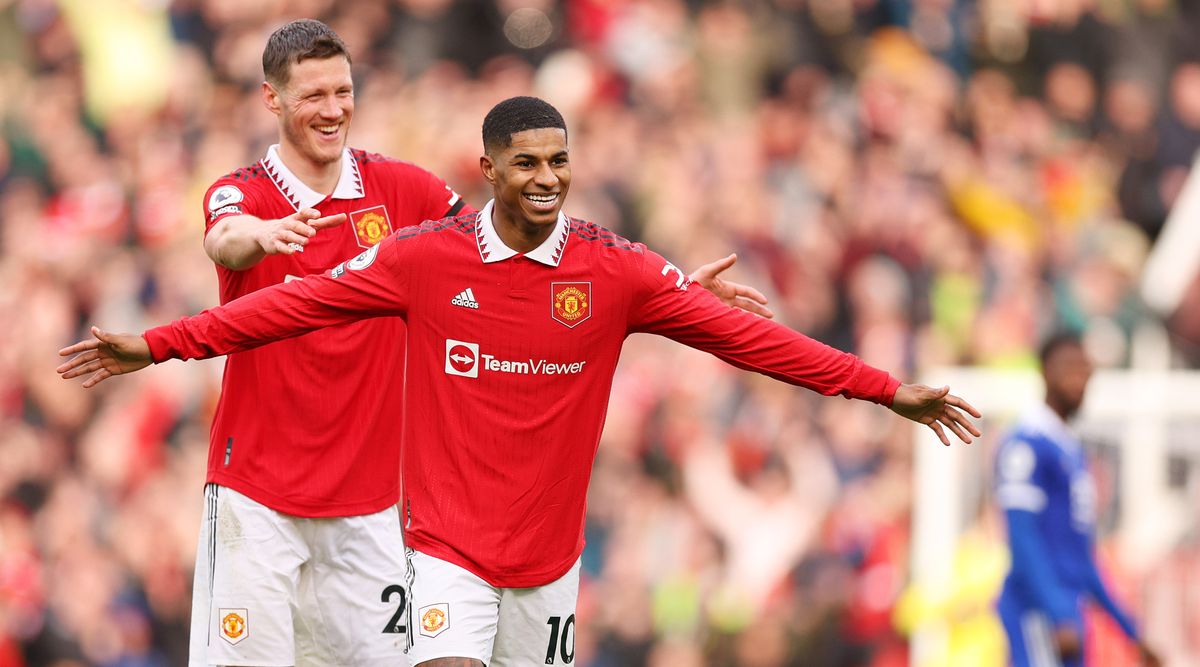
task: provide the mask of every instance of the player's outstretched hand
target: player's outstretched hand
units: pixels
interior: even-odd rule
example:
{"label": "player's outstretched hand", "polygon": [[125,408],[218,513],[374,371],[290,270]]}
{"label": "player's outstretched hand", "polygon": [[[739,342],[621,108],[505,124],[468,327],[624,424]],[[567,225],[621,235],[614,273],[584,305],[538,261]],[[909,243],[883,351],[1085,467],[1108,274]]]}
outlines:
{"label": "player's outstretched hand", "polygon": [[110,333],[93,326],[91,332],[95,338],[78,342],[59,351],[60,356],[74,356],[56,369],[63,379],[69,379],[92,373],[81,385],[88,389],[111,376],[134,372],[146,367],[152,363],[149,345],[141,335],[122,333]]}
{"label": "player's outstretched hand", "polygon": [[739,308],[766,318],[773,318],[773,313],[766,305],[768,300],[762,293],[751,287],[719,278],[720,274],[735,264],[737,258],[735,253],[726,257],[704,265],[694,270],[688,278],[711,292],[728,305]]}
{"label": "player's outstretched hand", "polygon": [[964,415],[964,411],[977,419],[981,417],[981,413],[963,399],[949,393],[949,386],[935,388],[919,384],[901,384],[895,394],[891,408],[896,413],[913,421],[927,425],[936,433],[945,446],[951,444],[944,429],[949,429],[963,442],[968,444],[982,434],[971,420]]}
{"label": "player's outstretched hand", "polygon": [[346,219],[346,214],[342,213],[322,217],[316,209],[306,208],[286,217],[265,222],[256,232],[255,240],[266,255],[281,254],[292,254],[296,252],[303,252],[303,248],[318,231],[342,224]]}

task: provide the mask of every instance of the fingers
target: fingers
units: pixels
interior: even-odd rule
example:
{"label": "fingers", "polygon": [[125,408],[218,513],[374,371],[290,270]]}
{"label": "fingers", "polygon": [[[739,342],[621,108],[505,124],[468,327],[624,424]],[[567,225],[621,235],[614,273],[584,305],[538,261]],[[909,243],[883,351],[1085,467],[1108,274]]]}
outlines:
{"label": "fingers", "polygon": [[63,374],[67,372],[99,357],[99,353],[94,350],[88,350],[59,365],[56,369],[59,374]]}
{"label": "fingers", "polygon": [[104,366],[102,360],[98,359],[94,359],[84,363],[75,365],[60,372],[63,379],[70,379],[101,370]]}
{"label": "fingers", "polygon": [[715,277],[732,266],[736,261],[736,254],[731,254],[723,258],[699,267],[689,276],[693,281],[703,284]]}
{"label": "fingers", "polygon": [[739,308],[768,319],[774,318],[774,312],[754,300],[738,298],[736,306]]}
{"label": "fingers", "polygon": [[927,425],[934,431],[945,446],[950,446],[951,442],[946,435],[940,423],[936,420],[931,422]]}
{"label": "fingers", "polygon": [[111,372],[106,369],[101,369],[94,374],[82,383],[82,387],[86,388],[90,388],[112,376]]}
{"label": "fingers", "polygon": [[88,350],[95,350],[102,342],[94,339],[90,340],[80,341],[65,348],[60,349],[58,353],[61,356],[70,356]]}
{"label": "fingers", "polygon": [[737,297],[744,298],[764,305],[768,303],[768,298],[755,288],[730,281],[727,281],[727,284],[734,288],[735,293]]}
{"label": "fingers", "polygon": [[937,420],[949,428],[964,444],[971,444],[974,440],[959,423],[947,415],[944,415]]}
{"label": "fingers", "polygon": [[273,230],[269,232],[271,254],[281,254],[290,255],[296,252],[302,252],[309,241],[319,230],[341,225],[346,219],[346,214],[342,213],[321,217],[318,211],[314,209],[302,209],[296,213],[280,220],[278,226]]}
{"label": "fingers", "polygon": [[341,224],[347,219],[347,215],[342,213],[332,215],[314,219],[308,222],[308,226],[316,230],[324,229],[337,226]]}
{"label": "fingers", "polygon": [[946,403],[963,409],[976,418],[981,418],[982,414],[973,406],[958,396],[952,395],[947,395],[945,399]]}
{"label": "fingers", "polygon": [[982,432],[973,422],[966,418],[963,414],[953,407],[947,404],[944,408],[946,415],[968,431],[974,436],[978,437],[982,436]]}

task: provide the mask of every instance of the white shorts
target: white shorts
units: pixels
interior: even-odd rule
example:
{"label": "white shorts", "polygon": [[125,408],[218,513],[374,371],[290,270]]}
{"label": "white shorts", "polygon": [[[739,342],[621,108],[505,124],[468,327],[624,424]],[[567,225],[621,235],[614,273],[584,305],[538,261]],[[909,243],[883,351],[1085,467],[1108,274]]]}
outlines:
{"label": "white shorts", "polygon": [[210,665],[276,667],[290,666],[401,667],[405,666],[406,566],[399,515],[395,506],[375,514],[335,518],[302,518],[279,513],[227,487],[210,484],[205,489],[205,510],[197,556],[194,584],[189,667],[205,667]]}
{"label": "white shorts", "polygon": [[573,663],[575,648],[575,612],[578,595],[580,566],[579,561],[562,577],[546,585],[530,588],[496,588],[462,567],[413,550],[408,550],[412,596],[408,657],[412,666],[442,657],[465,657],[479,660],[489,667],[526,667],[530,665],[568,665]]}

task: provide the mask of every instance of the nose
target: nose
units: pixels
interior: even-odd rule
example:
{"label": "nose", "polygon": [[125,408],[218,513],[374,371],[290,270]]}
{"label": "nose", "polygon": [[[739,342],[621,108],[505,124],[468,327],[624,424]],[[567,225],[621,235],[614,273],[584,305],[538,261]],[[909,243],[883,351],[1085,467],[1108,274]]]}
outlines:
{"label": "nose", "polygon": [[322,117],[328,119],[339,119],[342,115],[342,108],[336,96],[329,95],[323,98],[320,107],[319,112]]}
{"label": "nose", "polygon": [[534,183],[540,187],[549,189],[554,187],[558,182],[558,177],[548,163],[542,163],[537,170],[534,177]]}

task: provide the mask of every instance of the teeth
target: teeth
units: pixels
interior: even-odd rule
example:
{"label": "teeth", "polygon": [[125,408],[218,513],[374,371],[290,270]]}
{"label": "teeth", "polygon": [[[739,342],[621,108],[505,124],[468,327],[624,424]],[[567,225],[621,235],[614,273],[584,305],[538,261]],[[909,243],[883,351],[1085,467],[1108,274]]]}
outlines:
{"label": "teeth", "polygon": [[541,195],[525,194],[524,196],[532,201],[539,203],[551,203],[557,198],[557,194],[549,195]]}
{"label": "teeth", "polygon": [[326,133],[331,133],[336,132],[339,126],[337,125],[332,125],[328,126],[315,126],[320,131]]}

